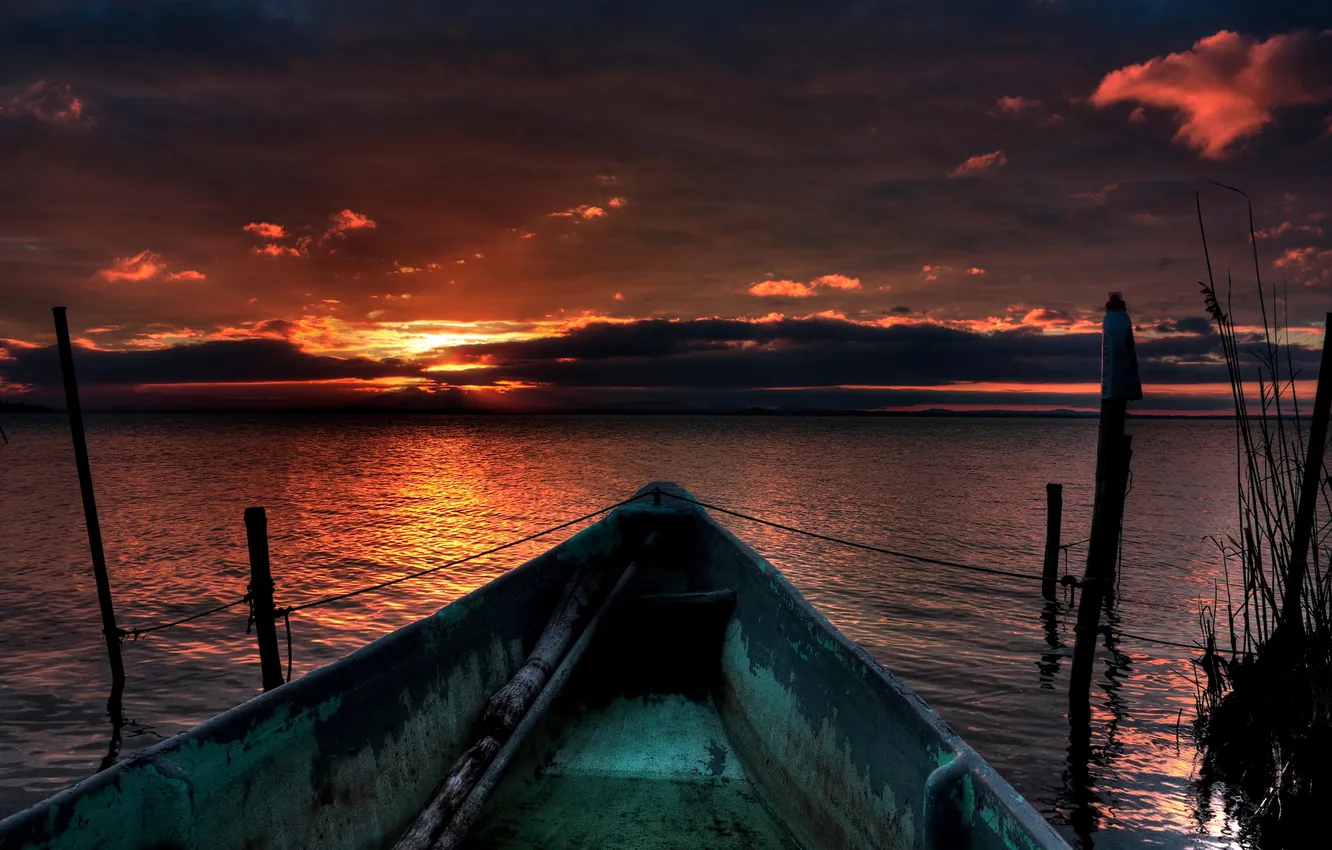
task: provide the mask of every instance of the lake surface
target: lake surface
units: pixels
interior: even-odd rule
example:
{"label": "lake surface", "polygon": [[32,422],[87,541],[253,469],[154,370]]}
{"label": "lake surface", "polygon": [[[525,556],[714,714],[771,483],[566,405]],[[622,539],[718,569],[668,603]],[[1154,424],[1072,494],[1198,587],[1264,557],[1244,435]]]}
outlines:
{"label": "lake surface", "polygon": [[[393,577],[510,540],[622,499],[652,479],[677,481],[700,499],[789,524],[908,552],[1039,575],[1045,529],[1045,482],[1064,483],[1064,540],[1083,540],[1090,524],[1097,424],[1090,420],[921,418],[120,416],[91,415],[87,433],[118,620],[123,629],[170,620],[241,597],[248,579],[243,508],[263,504],[268,512],[277,605],[294,604]],[[1121,597],[1093,678],[1092,758],[1085,771],[1070,762],[1066,701],[1074,615],[1065,602],[1047,608],[1036,583],[941,569],[827,544],[723,516],[720,520],[780,568],[828,619],[916,690],[1074,844],[1108,848],[1233,846],[1221,798],[1200,788],[1190,726],[1195,698],[1188,650],[1131,639],[1127,633],[1189,643],[1196,635],[1200,600],[1211,601],[1222,567],[1208,535],[1230,533],[1235,522],[1233,431],[1226,421],[1132,421],[1134,476],[1126,510]],[[109,754],[108,672],[68,430],[60,416],[8,417],[3,421],[11,442],[0,450],[0,817],[12,813],[91,774]],[[173,735],[260,692],[257,653],[242,607],[127,644],[123,755]],[[571,530],[385,590],[293,615],[293,673],[299,676],[450,602],[571,534]],[[1086,549],[1074,548],[1068,569],[1081,576]]]}

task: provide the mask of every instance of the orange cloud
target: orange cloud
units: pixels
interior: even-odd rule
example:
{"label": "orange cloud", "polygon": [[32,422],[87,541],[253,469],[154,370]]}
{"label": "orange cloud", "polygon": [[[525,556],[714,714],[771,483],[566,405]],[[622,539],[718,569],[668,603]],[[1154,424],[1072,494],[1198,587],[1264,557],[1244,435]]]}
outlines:
{"label": "orange cloud", "polygon": [[377,223],[366,216],[346,208],[334,214],[330,218],[332,225],[324,235],[324,239],[334,236],[343,237],[347,231],[367,229],[376,229]]}
{"label": "orange cloud", "polygon": [[1123,101],[1175,110],[1181,122],[1175,139],[1197,150],[1203,158],[1222,159],[1235,142],[1253,136],[1273,120],[1273,112],[1280,107],[1318,103],[1332,96],[1332,75],[1318,57],[1332,53],[1332,30],[1316,34],[1302,30],[1272,37],[1264,41],[1223,30],[1197,41],[1190,50],[1155,58],[1108,73],[1090,98],[1092,105],[1103,107]]}
{"label": "orange cloud", "polygon": [[283,226],[265,222],[252,222],[243,226],[243,230],[265,239],[281,239],[286,238],[287,234]]}
{"label": "orange cloud", "polygon": [[818,277],[811,281],[811,286],[822,286],[846,290],[859,290],[861,286],[860,280],[839,274],[830,274]]}
{"label": "orange cloud", "polygon": [[941,265],[923,265],[921,269],[921,273],[924,278],[929,281],[937,280],[940,274],[944,272],[951,272],[953,267]]}
{"label": "orange cloud", "polygon": [[1001,149],[985,154],[971,157],[949,172],[949,176],[953,177],[970,176],[1004,166],[1007,162],[1007,157]]}
{"label": "orange cloud", "polygon": [[43,80],[33,84],[27,89],[6,102],[0,102],[0,118],[26,116],[51,124],[61,124],[78,122],[84,118],[84,110],[82,101],[73,95],[69,85],[52,85]]}
{"label": "orange cloud", "polygon": [[280,245],[276,243],[266,243],[263,245],[252,248],[252,253],[262,256],[276,257],[289,256],[297,257],[304,256],[305,252],[301,248]]}
{"label": "orange cloud", "polygon": [[611,197],[607,205],[612,208],[623,208],[627,203],[627,199],[621,196]]}
{"label": "orange cloud", "polygon": [[996,109],[1000,114],[1016,115],[1026,111],[1038,109],[1042,106],[1042,101],[1024,98],[1019,96],[1015,97],[1003,96],[996,101]]}
{"label": "orange cloud", "polygon": [[780,280],[768,280],[751,283],[747,291],[753,296],[811,297],[816,295],[820,287],[850,291],[861,289],[860,279],[838,274],[828,274],[812,279],[808,284],[786,279]]}
{"label": "orange cloud", "polygon": [[[601,206],[583,204],[563,211],[548,213],[548,217],[567,217],[585,220],[603,217],[607,214]],[[612,204],[612,206],[621,206],[618,204]]]}
{"label": "orange cloud", "polygon": [[967,275],[978,276],[982,276],[986,274],[986,270],[982,268],[976,267],[971,267],[967,269]]}
{"label": "orange cloud", "polygon": [[159,255],[147,249],[131,257],[116,258],[111,266],[98,271],[97,276],[108,282],[131,281],[142,281],[154,278],[167,268]]}
{"label": "orange cloud", "polygon": [[770,280],[752,283],[748,289],[749,294],[757,296],[810,297],[816,294],[815,288],[811,285],[783,279],[785,280]]}
{"label": "orange cloud", "polygon": [[165,278],[169,281],[201,281],[207,279],[205,274],[195,270],[184,270],[168,274]]}

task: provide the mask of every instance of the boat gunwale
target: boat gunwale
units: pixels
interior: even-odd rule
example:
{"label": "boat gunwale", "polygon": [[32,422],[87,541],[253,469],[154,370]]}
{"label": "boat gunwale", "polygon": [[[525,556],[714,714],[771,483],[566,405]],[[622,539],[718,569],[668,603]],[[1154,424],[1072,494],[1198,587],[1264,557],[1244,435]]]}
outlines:
{"label": "boat gunwale", "polygon": [[[902,697],[925,725],[939,735],[942,743],[952,750],[952,758],[938,766],[940,771],[964,757],[968,763],[963,775],[991,793],[995,802],[1015,818],[1038,848],[1070,848],[1066,841],[1028,800],[1020,794],[917,693],[905,682],[837,628],[804,597],[796,586],[772,563],[731,531],[700,505],[688,504],[689,508],[726,544],[732,546],[767,578],[775,582],[776,587],[808,622],[872,673],[877,679]],[[927,781],[926,788],[937,806],[939,794],[949,791],[933,786]],[[654,486],[667,487],[668,482],[654,482]],[[670,487],[684,493],[683,489],[670,482]]]}

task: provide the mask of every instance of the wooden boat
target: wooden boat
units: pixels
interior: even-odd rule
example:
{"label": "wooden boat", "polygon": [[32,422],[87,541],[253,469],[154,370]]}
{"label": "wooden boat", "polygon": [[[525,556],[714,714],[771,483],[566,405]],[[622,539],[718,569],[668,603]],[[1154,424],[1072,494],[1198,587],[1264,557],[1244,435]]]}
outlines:
{"label": "wooden boat", "polygon": [[821,617],[777,571],[673,487],[661,482],[572,538],[435,613],[102,772],[0,823],[0,848],[389,848],[414,826],[457,759],[474,744],[487,701],[519,672],[577,572],[601,570],[620,577],[515,732],[481,782],[489,796],[472,806],[462,846],[530,848],[1000,848],[1026,850],[1067,846],[1039,815],[918,697]]}

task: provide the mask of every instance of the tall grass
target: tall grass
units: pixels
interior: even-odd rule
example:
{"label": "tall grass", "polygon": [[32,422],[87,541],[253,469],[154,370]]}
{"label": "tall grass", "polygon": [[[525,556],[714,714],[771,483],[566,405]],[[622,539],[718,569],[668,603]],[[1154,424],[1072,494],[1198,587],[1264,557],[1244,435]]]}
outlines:
{"label": "tall grass", "polygon": [[[1220,336],[1235,412],[1237,523],[1233,533],[1214,537],[1224,568],[1223,583],[1199,616],[1205,654],[1196,662],[1204,675],[1198,690],[1198,732],[1205,781],[1219,780],[1245,793],[1235,808],[1247,835],[1261,846],[1289,846],[1308,829],[1321,826],[1323,813],[1314,809],[1319,793],[1331,801],[1328,774],[1332,761],[1332,597],[1329,538],[1332,528],[1332,505],[1322,445],[1312,455],[1321,467],[1309,551],[1297,558],[1296,544],[1301,485],[1309,455],[1306,421],[1302,421],[1286,302],[1263,284],[1250,202],[1248,218],[1262,331],[1237,329],[1232,312],[1230,273],[1224,297],[1215,286],[1200,202],[1198,216],[1209,280],[1201,285],[1205,306]],[[1297,583],[1300,593],[1286,592]]]}

